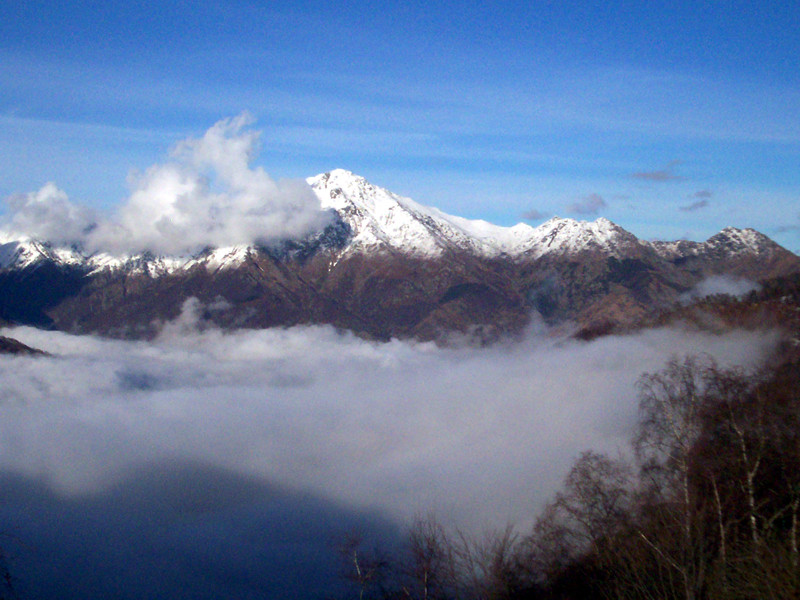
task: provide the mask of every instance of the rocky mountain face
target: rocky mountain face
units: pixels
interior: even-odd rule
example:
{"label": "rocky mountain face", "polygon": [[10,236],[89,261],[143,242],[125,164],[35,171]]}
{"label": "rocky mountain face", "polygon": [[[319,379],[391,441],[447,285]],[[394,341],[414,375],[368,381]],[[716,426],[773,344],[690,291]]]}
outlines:
{"label": "rocky mountain face", "polygon": [[0,354],[27,355],[38,355],[45,356],[48,354],[44,352],[26,345],[15,339],[4,336],[0,336]]}
{"label": "rocky mountain face", "polygon": [[705,242],[645,242],[606,219],[587,222],[555,218],[535,228],[522,223],[508,228],[456,217],[396,195],[344,170],[337,170],[308,179],[323,208],[331,213],[331,224],[307,239],[250,247],[210,248],[192,256],[172,257],[143,254],[134,256],[86,255],[78,248],[54,248],[43,240],[6,240],[0,247],[0,319],[76,332],[136,338],[154,336],[164,322],[177,318],[187,300],[194,297],[201,321],[226,328],[250,328],[325,323],[380,340],[396,336],[440,340],[458,332],[485,341],[522,331],[536,313],[548,323],[570,321],[590,331],[634,322],[656,309],[668,307],[705,278],[714,275],[730,275],[756,281],[800,271],[800,259],[756,231],[727,228]]}

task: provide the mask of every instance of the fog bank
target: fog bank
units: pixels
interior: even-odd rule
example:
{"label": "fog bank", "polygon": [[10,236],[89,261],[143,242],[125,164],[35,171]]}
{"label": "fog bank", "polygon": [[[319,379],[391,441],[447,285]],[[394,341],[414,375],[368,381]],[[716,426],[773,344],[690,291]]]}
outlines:
{"label": "fog bank", "polygon": [[[208,562],[207,545],[238,547],[245,555],[224,566],[225,578],[262,568],[249,548],[274,547],[274,535],[256,544],[240,541],[268,512],[284,525],[281,544],[308,532],[310,515],[317,515],[315,552],[330,544],[330,536],[355,522],[381,522],[387,531],[408,522],[415,514],[435,512],[440,519],[474,531],[513,522],[525,528],[561,482],[575,456],[587,448],[614,453],[625,450],[638,409],[634,383],[643,372],[659,370],[673,354],[708,352],[724,364],[752,366],[776,345],[776,334],[736,332],[712,335],[665,329],[580,343],[533,333],[523,342],[484,349],[450,348],[411,342],[372,343],[323,327],[225,332],[213,329],[196,332],[183,321],[152,342],[127,342],[17,327],[3,333],[51,353],[50,357],[1,357],[0,469],[6,478],[33,486],[31,496],[48,498],[46,514],[60,514],[69,506],[95,506],[97,532],[107,526],[139,537],[159,519],[172,523],[168,545],[190,568],[198,551]],[[3,519],[28,536],[36,513],[14,511],[17,500],[7,501]],[[147,542],[157,554],[165,543],[157,527]],[[128,504],[118,501],[95,504],[114,495],[133,495]],[[155,473],[179,482],[159,487]],[[307,563],[322,568],[327,563],[316,557]],[[186,515],[195,515],[187,530]]]}
{"label": "fog bank", "polygon": [[482,349],[448,349],[412,342],[371,343],[323,326],[282,330],[178,332],[170,329],[155,343],[115,341],[21,328],[6,333],[54,355],[49,358],[4,358],[0,363],[3,380],[0,463],[4,469],[41,477],[66,494],[79,494],[108,486],[127,466],[165,458],[192,459],[321,494],[352,505],[377,507],[400,519],[431,507],[471,519],[524,518],[557,485],[572,458],[582,449],[612,450],[625,446],[636,416],[635,382],[642,372],[658,370],[673,353],[709,352],[724,363],[751,365],[776,341],[773,335],[738,332],[715,336],[660,329],[622,338],[604,338],[588,343],[532,336],[522,344]]}

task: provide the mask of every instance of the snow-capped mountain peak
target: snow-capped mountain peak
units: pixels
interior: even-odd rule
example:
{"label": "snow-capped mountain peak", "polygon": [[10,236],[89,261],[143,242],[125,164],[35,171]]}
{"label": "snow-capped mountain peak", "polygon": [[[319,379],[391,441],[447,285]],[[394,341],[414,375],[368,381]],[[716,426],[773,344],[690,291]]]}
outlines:
{"label": "snow-capped mountain peak", "polygon": [[731,227],[727,227],[707,240],[707,245],[723,249],[730,254],[745,253],[751,253],[756,254],[771,251],[775,245],[768,237],[751,228],[742,229]]}
{"label": "snow-capped mountain peak", "polygon": [[771,257],[777,252],[782,250],[775,242],[763,234],[751,228],[740,229],[733,227],[727,227],[703,242],[697,242],[685,240],[666,242],[652,242],[651,245],[661,257],[671,260],[690,257],[707,256],[713,256],[719,258],[729,258],[737,256],[758,256]]}
{"label": "snow-capped mountain peak", "polygon": [[448,250],[459,250],[485,257],[507,256],[514,257],[536,257],[553,252],[563,254],[597,249],[615,253],[622,242],[629,244],[637,243],[636,237],[604,218],[590,223],[556,217],[536,228],[521,222],[511,227],[500,226],[481,220],[472,220],[448,214],[438,209],[426,206],[373,185],[363,178],[341,168],[312,178],[307,180],[319,197],[323,208],[335,210],[350,226],[353,236],[345,252],[389,250],[424,256],[437,256]]}
{"label": "snow-capped mountain peak", "polygon": [[451,231],[440,212],[423,206],[414,201],[373,185],[363,178],[341,168],[307,179],[319,198],[323,209],[334,209],[349,226],[354,235],[345,251],[397,251],[418,255],[437,256],[448,248],[453,238],[465,237],[458,231]]}
{"label": "snow-capped mountain peak", "polygon": [[[593,253],[621,258],[653,251],[668,261],[690,256],[729,257],[739,254],[770,255],[780,248],[767,237],[751,229],[726,228],[705,242],[642,242],[629,232],[603,217],[591,222],[555,217],[536,227],[521,223],[508,227],[452,215],[374,185],[362,177],[344,169],[337,169],[306,179],[319,199],[321,209],[337,213],[338,221],[336,235],[328,235],[328,229],[311,238],[313,250],[333,253],[338,259],[351,254],[391,253],[427,258],[436,258],[448,253],[464,253],[483,258],[506,258],[517,261],[536,260],[545,256],[565,256]],[[29,268],[48,262],[63,266],[76,266],[90,273],[109,270],[121,270],[155,277],[203,265],[210,272],[237,267],[259,252],[255,247],[245,245],[208,249],[191,256],[157,256],[147,253],[131,256],[118,256],[102,252],[87,254],[77,247],[59,248],[41,240],[0,238],[0,268]]]}
{"label": "snow-capped mountain peak", "polygon": [[84,257],[73,248],[55,248],[45,242],[26,238],[14,240],[9,238],[0,241],[0,268],[14,267],[19,268],[29,268],[45,262],[55,263],[61,265],[80,265],[85,261]]}
{"label": "snow-capped mountain peak", "polygon": [[525,250],[526,255],[532,257],[538,257],[548,254],[576,254],[589,251],[600,251],[608,255],[618,256],[635,247],[640,245],[639,240],[632,234],[605,218],[599,218],[594,221],[579,221],[568,218],[554,217],[536,228],[533,232],[530,247]]}
{"label": "snow-capped mountain peak", "polygon": [[42,325],[77,332],[96,332],[134,337],[156,335],[162,322],[172,319],[189,296],[209,307],[202,317],[222,327],[266,327],[313,323],[330,324],[385,339],[408,335],[435,340],[450,331],[477,332],[480,340],[492,340],[505,333],[518,333],[535,310],[549,323],[571,318],[591,329],[599,324],[630,322],[654,307],[666,306],[707,276],[728,275],[753,280],[783,275],[800,270],[800,259],[753,230],[727,228],[704,242],[646,243],[604,217],[591,222],[555,217],[536,227],[521,223],[510,227],[454,216],[383,189],[348,171],[338,169],[307,180],[329,218],[311,236],[265,244],[207,246],[190,256],[160,256],[149,252],[121,255],[88,252],[78,245],[62,248],[46,242],[0,234],[0,315],[5,321]]}

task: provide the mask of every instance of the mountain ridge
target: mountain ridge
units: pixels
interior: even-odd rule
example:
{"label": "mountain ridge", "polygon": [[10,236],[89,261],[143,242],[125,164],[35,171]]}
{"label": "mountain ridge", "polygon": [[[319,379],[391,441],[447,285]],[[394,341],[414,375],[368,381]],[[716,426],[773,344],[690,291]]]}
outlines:
{"label": "mountain ridge", "polygon": [[0,239],[0,319],[84,333],[92,332],[123,337],[155,336],[161,324],[178,316],[185,301],[194,296],[204,307],[203,318],[223,328],[262,327],[326,323],[373,338],[408,337],[439,340],[455,332],[488,340],[522,331],[536,312],[549,324],[572,320],[580,327],[603,328],[605,323],[629,323],[656,309],[669,307],[706,277],[720,275],[756,280],[800,271],[800,258],[753,229],[726,228],[703,242],[651,242],[642,240],[604,217],[591,222],[555,217],[536,227],[521,223],[510,228],[453,216],[382,189],[348,171],[338,169],[307,180],[331,218],[326,228],[306,238],[269,244],[244,244],[204,249],[187,256],[161,256],[146,252],[118,257],[106,253],[84,254],[78,246],[59,248],[37,240]]}
{"label": "mountain ridge", "polygon": [[[741,252],[773,254],[784,249],[765,235],[751,229],[725,228],[705,241],[645,241],[603,216],[591,222],[555,216],[536,227],[521,223],[508,227],[451,215],[373,185],[363,178],[341,168],[306,179],[321,201],[321,209],[333,211],[352,234],[341,254],[387,250],[425,257],[438,256],[447,251],[467,251],[485,258],[509,257],[516,260],[537,259],[549,253],[576,254],[582,252],[599,250],[619,258],[633,250],[652,248],[662,259],[677,260],[728,250],[728,254]],[[24,268],[42,260],[68,265],[83,265],[91,271],[118,268],[146,268],[153,276],[207,261],[212,268],[220,268],[243,261],[248,252],[259,248],[259,244],[241,244],[202,250],[189,255],[168,255],[145,252],[115,256],[105,252],[83,253],[79,247],[52,246],[48,241],[23,237],[15,239],[6,234],[0,242],[0,268]],[[309,237],[323,235],[324,231]]]}

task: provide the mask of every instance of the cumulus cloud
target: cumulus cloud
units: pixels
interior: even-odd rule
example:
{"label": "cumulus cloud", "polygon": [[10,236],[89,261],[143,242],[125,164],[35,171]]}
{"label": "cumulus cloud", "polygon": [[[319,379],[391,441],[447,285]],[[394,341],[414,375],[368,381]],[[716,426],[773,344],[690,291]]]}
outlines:
{"label": "cumulus cloud", "polygon": [[70,203],[65,193],[50,183],[34,194],[10,199],[9,205],[12,210],[10,230],[56,242],[81,242],[88,251],[107,251],[121,253],[136,253],[147,250],[160,254],[190,254],[208,246],[219,247],[271,242],[282,239],[303,237],[324,227],[329,216],[320,209],[319,201],[305,181],[274,181],[261,167],[251,165],[258,151],[259,133],[248,128],[254,122],[248,114],[216,122],[201,138],[190,138],[177,144],[167,163],[155,165],[131,178],[132,194],[109,218],[102,219]]}
{"label": "cumulus cloud", "polygon": [[568,206],[567,209],[570,213],[586,215],[596,215],[601,209],[606,207],[607,204],[603,197],[598,194],[593,193]]}
{"label": "cumulus cloud", "polygon": [[80,242],[90,233],[96,222],[97,216],[93,211],[70,202],[66,193],[50,181],[37,191],[22,195],[15,195],[5,200],[11,216],[6,228],[11,236],[20,237],[28,237],[47,240],[57,244],[69,245]]}
{"label": "cumulus cloud", "polygon": [[667,164],[664,168],[650,171],[642,171],[632,174],[632,178],[642,180],[654,182],[660,182],[679,181],[684,179],[683,177],[675,173],[675,168],[680,165],[682,161],[674,160]]}
{"label": "cumulus cloud", "polygon": [[730,295],[736,297],[740,297],[745,295],[752,291],[760,289],[759,284],[750,280],[724,275],[714,275],[703,280],[699,283],[691,290],[682,295],[682,301],[688,302],[708,296],[720,294]]}

